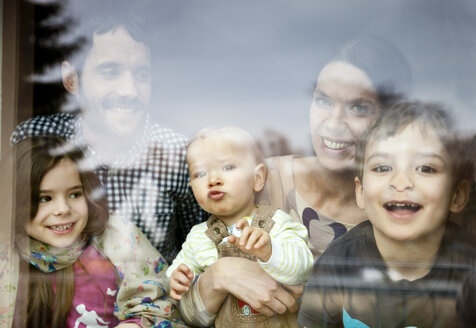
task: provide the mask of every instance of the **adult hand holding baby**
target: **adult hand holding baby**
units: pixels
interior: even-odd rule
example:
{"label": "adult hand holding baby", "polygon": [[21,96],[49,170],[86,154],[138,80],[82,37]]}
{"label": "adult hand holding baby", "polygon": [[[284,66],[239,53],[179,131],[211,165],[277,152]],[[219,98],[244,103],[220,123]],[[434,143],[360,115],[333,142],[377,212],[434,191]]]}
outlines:
{"label": "adult hand holding baby", "polygon": [[[271,316],[275,314],[284,314],[286,311],[295,312],[298,308],[296,300],[300,297],[304,289],[302,285],[296,285],[290,286],[280,284],[265,272],[257,262],[251,262],[244,258],[227,257],[221,258],[206,270],[200,277],[198,281],[200,294],[202,300],[208,312],[213,313],[217,313],[223,301],[224,297],[229,293],[244,301],[257,311],[267,316]],[[237,276],[247,278],[245,279],[236,279]],[[219,295],[222,295],[221,301]]]}

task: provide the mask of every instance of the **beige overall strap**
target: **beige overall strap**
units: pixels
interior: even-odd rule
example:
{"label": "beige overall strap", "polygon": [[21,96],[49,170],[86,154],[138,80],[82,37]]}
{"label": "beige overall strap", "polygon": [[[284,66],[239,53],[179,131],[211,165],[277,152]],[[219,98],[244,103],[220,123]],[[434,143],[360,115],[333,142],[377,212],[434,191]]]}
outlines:
{"label": "beige overall strap", "polygon": [[257,210],[252,221],[251,226],[259,227],[267,232],[271,231],[272,227],[273,227],[275,222],[272,219],[272,218],[277,210],[277,208],[273,206],[267,205],[260,205]]}
{"label": "beige overall strap", "polygon": [[258,194],[259,203],[272,204],[286,211],[290,210],[286,208],[287,200],[287,196],[290,191],[294,189],[294,185],[293,162],[294,156],[290,155],[286,156],[273,157],[266,160],[266,165],[268,169],[268,174],[264,190]]}
{"label": "beige overall strap", "polygon": [[208,229],[205,232],[205,233],[209,239],[213,241],[216,245],[220,244],[223,239],[224,238],[231,235],[230,234],[226,226],[223,222],[214,215],[211,215],[209,219],[207,221],[207,225]]}

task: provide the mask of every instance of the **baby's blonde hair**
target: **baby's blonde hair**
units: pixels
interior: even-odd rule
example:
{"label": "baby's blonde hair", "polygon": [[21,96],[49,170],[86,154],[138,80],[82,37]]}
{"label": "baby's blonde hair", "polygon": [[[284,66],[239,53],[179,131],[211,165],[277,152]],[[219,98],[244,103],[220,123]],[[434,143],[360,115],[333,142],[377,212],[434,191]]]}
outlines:
{"label": "baby's blonde hair", "polygon": [[264,158],[262,153],[257,143],[250,133],[243,129],[238,127],[232,126],[228,126],[218,127],[210,126],[212,127],[207,127],[200,130],[193,135],[188,144],[187,151],[188,154],[188,148],[196,141],[200,139],[204,139],[216,136],[222,136],[227,139],[231,142],[238,146],[243,147],[250,151],[253,156],[255,160],[256,164],[264,164]]}

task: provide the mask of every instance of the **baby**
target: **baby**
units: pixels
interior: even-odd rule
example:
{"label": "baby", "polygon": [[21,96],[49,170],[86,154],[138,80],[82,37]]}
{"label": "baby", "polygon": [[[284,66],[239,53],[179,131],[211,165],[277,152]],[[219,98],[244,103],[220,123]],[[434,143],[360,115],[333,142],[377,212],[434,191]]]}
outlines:
{"label": "baby", "polygon": [[[312,254],[307,246],[308,237],[306,227],[293,221],[289,215],[281,210],[266,206],[256,206],[254,200],[255,194],[263,188],[266,178],[266,169],[261,153],[252,137],[244,130],[232,127],[218,128],[201,130],[190,142],[187,151],[187,157],[190,173],[192,190],[200,206],[212,215],[208,221],[194,226],[189,234],[180,252],[168,270],[172,298],[180,300],[183,293],[187,292],[192,279],[204,271],[220,257],[229,256],[245,256],[252,260],[257,260],[265,271],[282,284],[300,284],[306,282],[313,260]],[[248,305],[238,300],[238,313],[244,320],[248,317],[259,316],[263,317]],[[215,325],[220,327],[220,312]]]}
{"label": "baby", "polygon": [[468,200],[470,164],[460,159],[459,144],[446,113],[435,105],[416,102],[404,102],[389,109],[363,135],[356,147],[357,176],[355,180],[357,205],[367,213],[368,220],[358,225],[339,239],[332,243],[315,264],[304,294],[299,314],[299,324],[308,327],[333,327],[337,326],[368,327],[436,327],[460,327],[456,311],[456,297],[476,260],[476,243],[474,237],[448,220],[449,212],[460,212]]}

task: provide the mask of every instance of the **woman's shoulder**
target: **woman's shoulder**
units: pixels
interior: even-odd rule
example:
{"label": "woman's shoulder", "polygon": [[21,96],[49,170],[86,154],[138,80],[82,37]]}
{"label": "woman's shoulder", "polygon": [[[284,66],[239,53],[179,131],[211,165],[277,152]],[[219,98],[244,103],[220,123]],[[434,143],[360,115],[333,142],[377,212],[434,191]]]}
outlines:
{"label": "woman's shoulder", "polygon": [[310,174],[312,175],[316,171],[316,167],[318,167],[318,163],[316,158],[315,156],[313,157],[295,157],[293,160],[293,173],[295,177],[295,180],[303,179],[307,179],[307,178]]}
{"label": "woman's shoulder", "polygon": [[266,184],[275,188],[280,185],[284,193],[286,193],[294,188],[296,175],[299,172],[308,172],[313,166],[313,157],[301,157],[292,155],[272,157],[266,159],[266,162],[268,173]]}
{"label": "woman's shoulder", "polygon": [[267,166],[273,168],[277,168],[281,170],[289,167],[293,168],[295,165],[306,167],[310,167],[314,165],[316,158],[313,156],[309,156],[305,157],[297,155],[285,155],[283,156],[276,156],[270,157],[265,160]]}
{"label": "woman's shoulder", "polygon": [[295,156],[293,155],[286,155],[284,156],[275,156],[265,159],[265,163],[269,171],[270,170],[274,170],[281,171],[281,170],[283,166],[285,167],[291,165],[292,167],[292,163],[294,160]]}

